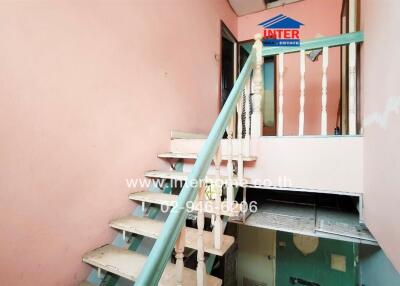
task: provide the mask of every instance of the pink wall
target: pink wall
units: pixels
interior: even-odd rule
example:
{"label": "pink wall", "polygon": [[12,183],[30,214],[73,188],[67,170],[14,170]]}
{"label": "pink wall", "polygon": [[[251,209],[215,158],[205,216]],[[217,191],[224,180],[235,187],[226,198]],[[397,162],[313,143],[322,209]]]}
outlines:
{"label": "pink wall", "polygon": [[364,131],[365,135],[364,154],[365,165],[364,170],[365,202],[366,223],[396,268],[400,272],[400,231],[399,222],[400,184],[400,135],[399,131],[400,121],[400,98],[398,85],[400,56],[399,51],[400,41],[397,36],[399,21],[400,1],[385,1],[383,5],[380,1],[368,0],[362,2],[361,10],[362,28],[365,34],[365,40],[362,46],[361,77],[361,99],[363,103]]}
{"label": "pink wall", "polygon": [[173,128],[184,130],[207,132],[217,114],[219,64],[215,59],[220,50],[220,18],[236,33],[236,18],[225,0],[189,1],[185,0],[165,1],[2,1],[0,5],[0,79],[0,211],[0,273],[2,285],[75,285],[89,273],[90,268],[80,262],[83,252],[111,241],[115,234],[108,226],[110,219],[129,213],[134,204],[128,200],[129,189],[125,185],[125,177],[141,177],[145,170],[162,166],[155,153],[167,150],[169,143],[169,131]]}
{"label": "pink wall", "polygon": [[[304,25],[301,29],[301,34],[302,40],[312,39],[318,34],[325,36],[335,35],[340,34],[340,17],[342,0],[306,0],[292,4],[241,17],[238,18],[238,40],[243,41],[254,38],[254,34],[262,32],[262,28],[258,24],[267,19],[282,13],[303,23]],[[298,116],[300,108],[299,101],[300,75],[299,68],[299,54],[285,55],[284,70],[284,135],[294,135],[298,134]],[[305,134],[320,134],[321,119],[321,91],[322,69],[322,56],[318,61],[314,62],[306,59],[306,73],[305,130]],[[328,133],[332,133],[336,125],[336,116],[339,102],[340,92],[340,52],[338,48],[329,49],[328,88],[328,101],[327,105],[328,119]]]}

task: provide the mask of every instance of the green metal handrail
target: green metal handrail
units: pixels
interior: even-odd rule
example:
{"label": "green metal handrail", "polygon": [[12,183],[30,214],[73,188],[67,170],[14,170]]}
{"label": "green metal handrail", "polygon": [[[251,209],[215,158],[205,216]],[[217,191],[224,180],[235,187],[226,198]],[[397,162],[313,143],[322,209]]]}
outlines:
{"label": "green metal handrail", "polygon": [[333,47],[345,45],[352,43],[356,43],[364,41],[364,36],[363,32],[352,32],[354,33],[339,34],[341,35],[325,37],[317,38],[310,40],[300,42],[300,46],[288,47],[264,47],[262,51],[262,56],[269,56],[276,55],[280,53],[291,53],[298,52],[301,50],[309,50],[320,49],[324,47]]}
{"label": "green metal handrail", "polygon": [[135,286],[157,286],[160,279],[172,252],[178,236],[185,222],[187,214],[186,206],[188,202],[194,201],[198,191],[200,181],[204,179],[229,122],[236,110],[236,106],[241,96],[241,92],[243,89],[247,79],[249,79],[251,71],[255,64],[256,54],[254,47],[228,97],[209,134],[204,146],[201,150],[192,170],[180,193],[175,206],[171,211],[164,225],[161,233],[156,241],[138,278],[135,283]]}

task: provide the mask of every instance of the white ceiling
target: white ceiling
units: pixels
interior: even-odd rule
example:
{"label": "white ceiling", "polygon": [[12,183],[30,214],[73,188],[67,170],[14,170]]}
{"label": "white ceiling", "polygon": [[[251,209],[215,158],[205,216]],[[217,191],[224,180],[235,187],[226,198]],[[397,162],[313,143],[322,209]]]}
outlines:
{"label": "white ceiling", "polygon": [[266,5],[264,0],[228,0],[235,13],[239,16],[241,16],[257,12],[262,11],[266,9]]}
{"label": "white ceiling", "polygon": [[302,1],[304,0],[227,0],[230,4],[234,11],[238,16],[242,16],[262,11],[266,9],[274,8],[280,6],[288,5],[297,2]]}

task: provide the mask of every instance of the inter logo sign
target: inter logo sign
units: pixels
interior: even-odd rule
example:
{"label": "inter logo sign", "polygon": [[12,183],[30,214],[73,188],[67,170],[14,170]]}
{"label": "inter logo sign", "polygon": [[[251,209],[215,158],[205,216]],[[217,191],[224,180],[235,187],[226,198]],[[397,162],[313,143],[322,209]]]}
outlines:
{"label": "inter logo sign", "polygon": [[264,28],[263,37],[263,42],[264,46],[300,46],[300,27],[304,25],[304,24],[282,14],[274,17],[259,24],[261,26]]}

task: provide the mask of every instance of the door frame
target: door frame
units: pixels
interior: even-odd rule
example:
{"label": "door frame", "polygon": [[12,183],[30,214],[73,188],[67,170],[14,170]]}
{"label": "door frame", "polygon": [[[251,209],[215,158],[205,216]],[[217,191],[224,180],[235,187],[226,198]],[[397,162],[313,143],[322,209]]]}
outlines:
{"label": "door frame", "polygon": [[238,74],[238,41],[236,38],[224,22],[221,19],[220,24],[220,45],[219,66],[219,71],[218,92],[218,102],[217,100],[218,113],[221,111],[222,107],[221,97],[222,95],[221,91],[222,85],[221,83],[222,79],[222,39],[224,38],[230,41],[234,44],[234,54],[233,59],[234,57],[233,71],[234,75],[233,76],[234,82],[235,84]]}

